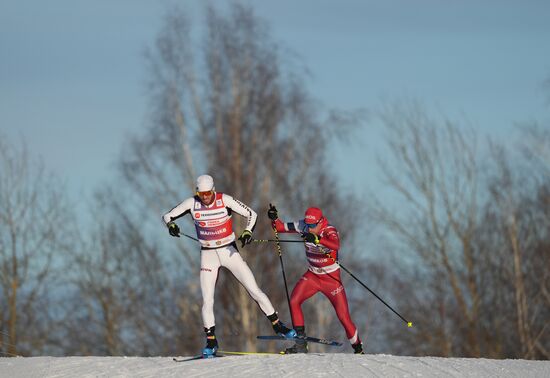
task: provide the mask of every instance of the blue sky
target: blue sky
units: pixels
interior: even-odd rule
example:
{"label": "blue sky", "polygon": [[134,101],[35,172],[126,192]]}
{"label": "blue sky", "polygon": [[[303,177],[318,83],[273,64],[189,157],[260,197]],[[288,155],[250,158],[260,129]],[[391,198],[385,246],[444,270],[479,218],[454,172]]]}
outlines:
{"label": "blue sky", "polygon": [[[453,118],[464,114],[484,134],[507,140],[515,122],[549,117],[541,82],[550,77],[550,1],[452,1],[296,0],[267,1],[251,1],[258,15],[269,23],[273,38],[293,51],[312,74],[307,83],[312,94],[325,104],[347,110],[378,107],[385,99],[415,98]],[[176,1],[116,0],[76,1],[0,0],[0,131],[14,140],[24,136],[31,150],[67,183],[73,198],[87,197],[96,186],[111,179],[113,164],[128,135],[142,128],[146,120],[145,65],[141,55],[145,46],[153,44],[168,5]],[[336,170],[345,183],[356,189],[376,186],[379,177],[363,163],[372,161],[381,142],[379,131],[368,129],[358,134],[359,143],[352,147],[335,146],[334,153],[339,152]],[[203,0],[184,0],[176,2],[199,18]]]}

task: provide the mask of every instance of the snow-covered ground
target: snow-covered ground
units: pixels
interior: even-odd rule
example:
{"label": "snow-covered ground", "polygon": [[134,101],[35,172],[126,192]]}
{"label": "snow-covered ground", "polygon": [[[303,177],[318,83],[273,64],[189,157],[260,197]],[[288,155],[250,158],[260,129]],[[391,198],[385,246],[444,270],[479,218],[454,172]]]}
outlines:
{"label": "snow-covered ground", "polygon": [[195,377],[427,377],[550,377],[550,361],[504,360],[421,357],[406,357],[387,355],[364,355],[320,353],[311,353],[307,355],[260,355],[230,356],[222,358],[181,362],[174,362],[172,357],[32,357],[0,358],[0,378],[35,377]]}

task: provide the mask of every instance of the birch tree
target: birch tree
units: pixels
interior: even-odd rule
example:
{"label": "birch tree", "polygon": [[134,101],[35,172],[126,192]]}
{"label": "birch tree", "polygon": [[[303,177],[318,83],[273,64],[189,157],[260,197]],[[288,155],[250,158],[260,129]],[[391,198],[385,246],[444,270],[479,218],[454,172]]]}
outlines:
{"label": "birch tree", "polygon": [[69,253],[69,240],[73,233],[71,212],[63,186],[38,160],[32,157],[24,143],[16,144],[3,137],[0,141],[0,304],[0,352],[10,356],[31,354],[46,350],[49,345],[50,330],[55,328],[52,299],[63,276],[59,274],[61,266],[61,259]]}

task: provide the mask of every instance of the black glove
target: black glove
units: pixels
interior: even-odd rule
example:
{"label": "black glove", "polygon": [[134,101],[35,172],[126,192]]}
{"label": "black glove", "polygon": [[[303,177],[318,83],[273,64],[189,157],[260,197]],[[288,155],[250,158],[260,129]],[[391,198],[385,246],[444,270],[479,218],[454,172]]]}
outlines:
{"label": "black glove", "polygon": [[276,208],[276,207],[271,204],[268,206],[270,206],[268,211],[267,214],[270,219],[274,221],[277,219],[278,219],[278,212]]}
{"label": "black glove", "polygon": [[251,243],[252,239],[252,235],[251,231],[245,229],[241,234],[238,239],[239,240],[242,242],[241,248],[244,248],[245,245]]}
{"label": "black glove", "polygon": [[180,237],[180,230],[177,224],[173,222],[168,222],[167,225],[169,232],[170,235],[176,237]]}
{"label": "black glove", "polygon": [[303,233],[304,240],[307,242],[309,242],[317,245],[320,241],[318,236],[316,234],[307,232],[309,233]]}

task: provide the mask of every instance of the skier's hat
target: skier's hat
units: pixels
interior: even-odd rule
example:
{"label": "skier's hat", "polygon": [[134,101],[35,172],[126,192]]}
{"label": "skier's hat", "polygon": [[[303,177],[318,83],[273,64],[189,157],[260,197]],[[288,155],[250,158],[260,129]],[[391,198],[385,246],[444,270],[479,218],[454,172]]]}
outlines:
{"label": "skier's hat", "polygon": [[196,191],[199,192],[215,191],[213,178],[209,175],[202,175],[197,178],[196,185]]}
{"label": "skier's hat", "polygon": [[306,224],[317,224],[323,219],[323,215],[321,209],[316,207],[311,207],[306,210],[304,220]]}

